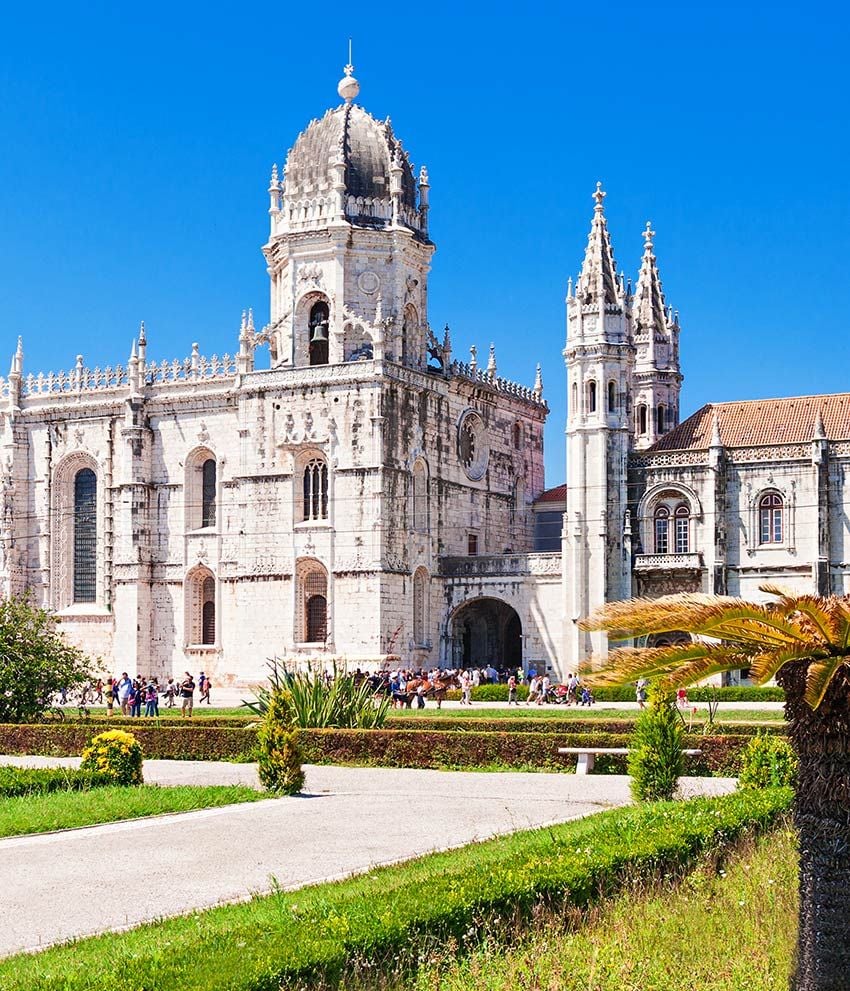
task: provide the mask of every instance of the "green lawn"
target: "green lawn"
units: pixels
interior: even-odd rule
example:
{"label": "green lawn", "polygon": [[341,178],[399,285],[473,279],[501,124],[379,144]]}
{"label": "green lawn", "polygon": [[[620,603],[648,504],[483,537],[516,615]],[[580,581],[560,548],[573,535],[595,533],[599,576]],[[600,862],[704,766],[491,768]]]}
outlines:
{"label": "green lawn", "polygon": [[193,786],[163,787],[149,785],[125,787],[114,786],[100,787],[88,791],[64,792],[0,799],[0,837],[46,832],[54,830],[87,826],[166,813],[183,812],[269,798],[268,794],[243,786]]}
{"label": "green lawn", "polygon": [[594,910],[586,924],[572,930],[561,921],[541,925],[509,952],[502,952],[492,937],[469,956],[453,959],[447,954],[409,980],[384,983],[384,991],[514,991],[520,989],[571,991],[787,991],[796,931],[797,895],[797,857],[794,832],[784,828],[749,845],[719,873],[707,868],[699,869],[677,887],[618,897]]}
{"label": "green lawn", "polygon": [[[370,872],[344,881],[275,894],[134,928],[117,936],[108,933],[34,955],[20,955],[0,961],[0,987],[7,991],[261,991],[301,987],[325,976],[324,987],[350,987],[351,975],[365,965],[378,975],[378,987],[390,987],[386,977],[398,959],[419,964],[438,947],[454,953],[477,933],[482,918],[498,929],[510,920],[538,919],[541,902],[589,907],[597,882],[612,890],[659,871],[665,874],[699,863],[708,852],[778,821],[790,807],[790,791],[740,793],[719,799],[629,807],[538,830],[523,832]],[[521,983],[517,988],[543,987]]]}
{"label": "green lawn", "polygon": [[[391,716],[414,720],[420,717],[493,719],[520,718],[571,720],[591,719],[595,721],[608,719],[627,720],[637,720],[640,709],[603,709],[592,707],[522,705],[508,708],[488,708],[486,703],[482,702],[463,709],[447,708],[438,709],[432,705],[420,710],[394,709],[389,712]],[[784,721],[784,714],[781,708],[773,710],[738,710],[724,709],[722,703],[716,717],[716,722],[765,722],[774,723]],[[693,725],[701,725],[707,720],[705,704],[701,704],[693,718]]]}

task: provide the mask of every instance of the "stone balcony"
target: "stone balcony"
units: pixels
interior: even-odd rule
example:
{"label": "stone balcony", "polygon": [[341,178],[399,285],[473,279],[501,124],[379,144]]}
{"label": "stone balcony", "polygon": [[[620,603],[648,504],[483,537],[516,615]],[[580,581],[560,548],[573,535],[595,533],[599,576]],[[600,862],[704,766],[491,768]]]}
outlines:
{"label": "stone balcony", "polygon": [[497,555],[463,556],[444,556],[439,559],[439,575],[449,578],[477,578],[536,575],[561,575],[561,552],[528,552]]}
{"label": "stone balcony", "polygon": [[655,571],[665,572],[678,571],[690,571],[701,570],[704,566],[701,552],[691,552],[689,553],[651,554],[636,554],[635,559],[635,570],[640,572]]}

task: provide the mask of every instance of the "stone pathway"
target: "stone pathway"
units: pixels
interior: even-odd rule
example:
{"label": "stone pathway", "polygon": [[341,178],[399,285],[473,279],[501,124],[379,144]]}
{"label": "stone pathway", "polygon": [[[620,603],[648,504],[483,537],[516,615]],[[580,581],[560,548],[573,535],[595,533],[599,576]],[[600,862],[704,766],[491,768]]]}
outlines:
{"label": "stone pathway", "polygon": [[[244,898],[278,885],[287,889],[344,876],[374,867],[500,834],[575,818],[628,802],[628,777],[602,775],[582,777],[559,774],[483,773],[308,766],[305,795],[143,820],[137,820],[51,834],[0,839],[0,956]],[[255,765],[146,760],[145,780],[165,784],[257,783]],[[729,779],[683,779],[686,794],[724,793],[735,787]],[[0,757],[0,763],[57,766],[76,763],[76,758]],[[133,863],[132,881],[126,867]]]}

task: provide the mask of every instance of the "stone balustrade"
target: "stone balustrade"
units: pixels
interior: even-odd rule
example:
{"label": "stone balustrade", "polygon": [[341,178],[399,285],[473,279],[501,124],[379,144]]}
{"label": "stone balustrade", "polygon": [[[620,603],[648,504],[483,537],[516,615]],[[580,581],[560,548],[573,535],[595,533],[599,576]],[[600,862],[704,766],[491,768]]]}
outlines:
{"label": "stone balustrade", "polygon": [[635,568],[639,571],[664,571],[699,570],[704,566],[701,552],[690,552],[692,553],[648,554],[639,554],[635,556]]}

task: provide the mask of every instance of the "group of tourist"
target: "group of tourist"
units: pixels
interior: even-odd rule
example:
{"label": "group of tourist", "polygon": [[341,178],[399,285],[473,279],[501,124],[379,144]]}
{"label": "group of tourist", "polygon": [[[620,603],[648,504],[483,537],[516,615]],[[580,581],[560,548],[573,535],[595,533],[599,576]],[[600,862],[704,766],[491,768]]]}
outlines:
{"label": "group of tourist", "polygon": [[[179,699],[182,716],[192,717],[196,690],[200,690],[199,703],[205,702],[210,705],[211,680],[202,670],[197,680],[186,670],[182,679],[169,678],[163,686],[155,676],[145,678],[138,676],[131,679],[126,671],[119,677],[98,678],[95,683],[86,683],[82,690],[80,704],[105,704],[109,717],[117,709],[126,717],[155,717],[160,715],[160,699],[164,700],[164,708],[175,708]],[[62,703],[67,700],[67,695],[63,693]]]}

